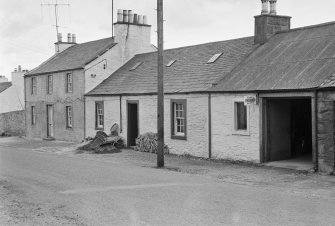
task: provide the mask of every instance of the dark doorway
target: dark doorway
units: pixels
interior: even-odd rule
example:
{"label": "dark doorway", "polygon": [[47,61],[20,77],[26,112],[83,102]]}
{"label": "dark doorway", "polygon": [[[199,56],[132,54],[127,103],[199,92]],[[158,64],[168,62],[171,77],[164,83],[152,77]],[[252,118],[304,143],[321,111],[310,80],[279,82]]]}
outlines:
{"label": "dark doorway", "polygon": [[128,146],[136,146],[136,138],[137,138],[139,134],[138,133],[138,102],[136,101],[128,101],[127,105],[128,119],[127,118],[128,122]]}
{"label": "dark doorway", "polygon": [[292,159],[302,159],[313,162],[312,153],[312,123],[311,102],[310,98],[300,99],[267,99],[266,105],[267,107],[267,120],[266,124],[267,132],[266,157],[266,161],[276,161]]}

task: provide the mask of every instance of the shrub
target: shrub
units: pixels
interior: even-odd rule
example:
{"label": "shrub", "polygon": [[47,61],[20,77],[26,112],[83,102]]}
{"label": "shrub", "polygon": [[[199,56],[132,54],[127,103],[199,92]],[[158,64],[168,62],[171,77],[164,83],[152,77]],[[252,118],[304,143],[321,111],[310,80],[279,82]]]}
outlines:
{"label": "shrub", "polygon": [[[158,141],[158,136],[156,133],[152,133],[150,132],[142,135],[139,135],[137,139],[136,140],[136,144],[135,151],[146,152],[153,153],[157,153]],[[164,153],[167,154],[169,153],[169,150],[167,145],[164,145]]]}

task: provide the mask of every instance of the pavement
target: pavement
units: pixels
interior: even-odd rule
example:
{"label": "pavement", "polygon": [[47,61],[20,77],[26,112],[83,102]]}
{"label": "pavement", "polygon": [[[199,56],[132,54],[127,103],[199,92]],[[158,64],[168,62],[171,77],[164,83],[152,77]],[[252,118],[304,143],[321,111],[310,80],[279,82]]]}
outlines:
{"label": "pavement", "polygon": [[17,138],[0,138],[0,225],[334,225],[335,219],[334,211],[335,203],[335,177],[249,164],[236,164],[232,162],[212,161],[182,156],[165,155],[165,169],[155,168],[156,155],[128,150],[113,154],[94,154],[76,151],[78,144],[54,141],[28,140]]}

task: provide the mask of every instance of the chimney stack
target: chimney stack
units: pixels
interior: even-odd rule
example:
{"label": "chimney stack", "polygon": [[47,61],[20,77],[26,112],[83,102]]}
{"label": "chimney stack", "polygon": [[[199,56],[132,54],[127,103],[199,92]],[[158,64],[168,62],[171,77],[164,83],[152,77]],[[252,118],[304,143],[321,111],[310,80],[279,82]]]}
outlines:
{"label": "chimney stack", "polygon": [[[261,15],[255,16],[255,33],[254,40],[255,44],[263,44],[267,42],[269,38],[279,32],[288,31],[290,30],[291,24],[291,17],[287,16],[281,16],[277,15],[276,5],[277,1],[278,0],[261,0],[262,4],[262,11]],[[268,2],[270,2],[270,7],[271,9],[269,13],[268,6]]]}
{"label": "chimney stack", "polygon": [[269,0],[261,0],[262,2],[262,8],[261,15],[268,14],[269,12]]}
{"label": "chimney stack", "polygon": [[277,14],[276,7],[277,0],[270,0],[270,14],[272,15],[276,15]]}

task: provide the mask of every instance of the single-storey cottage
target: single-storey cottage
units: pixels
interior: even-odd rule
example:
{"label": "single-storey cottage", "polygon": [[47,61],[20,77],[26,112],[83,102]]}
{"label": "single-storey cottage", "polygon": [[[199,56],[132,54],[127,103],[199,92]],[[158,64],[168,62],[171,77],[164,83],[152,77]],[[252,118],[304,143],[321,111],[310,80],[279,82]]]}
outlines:
{"label": "single-storey cottage", "polygon": [[63,42],[61,33],[58,36],[58,42],[55,43],[55,55],[42,64],[25,75],[25,98],[26,106],[25,110],[26,120],[26,136],[29,138],[40,138],[55,139],[69,141],[82,141],[85,137],[85,128],[84,124],[85,112],[85,107],[84,94],[88,92],[105,79],[136,54],[140,53],[151,52],[156,49],[151,43],[150,39],[151,35],[151,25],[147,25],[147,17],[135,14],[130,10],[118,10],[118,21],[114,25],[115,37],[106,38],[81,44],[77,44],[75,35],[68,34],[67,41]]}
{"label": "single-storey cottage", "polygon": [[[335,91],[335,68],[334,64],[335,48],[335,22],[306,27],[291,29],[291,17],[276,15],[276,1],[270,1],[271,11],[267,10],[269,1],[262,0],[263,5],[262,14],[255,17],[255,36],[250,37],[167,50],[164,52],[165,62],[165,141],[173,154],[187,154],[200,157],[249,161],[259,163],[298,158],[310,163],[311,167],[327,173],[334,171]],[[108,130],[115,123],[120,124],[121,134],[132,147],[138,134],[156,131],[157,91],[157,53],[138,54],[85,96],[85,119],[86,135],[93,136],[97,130]]]}

